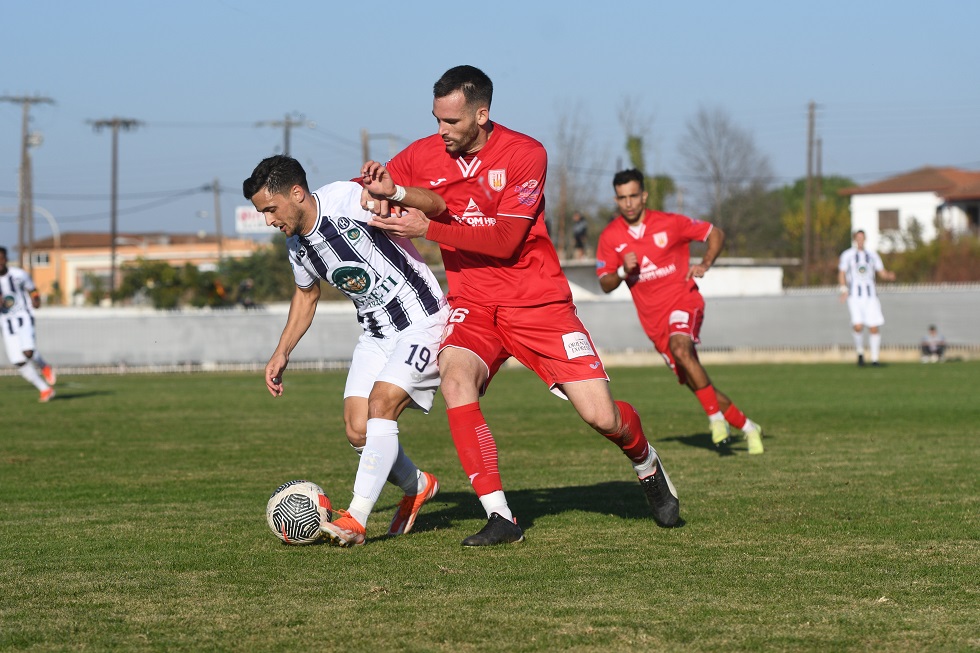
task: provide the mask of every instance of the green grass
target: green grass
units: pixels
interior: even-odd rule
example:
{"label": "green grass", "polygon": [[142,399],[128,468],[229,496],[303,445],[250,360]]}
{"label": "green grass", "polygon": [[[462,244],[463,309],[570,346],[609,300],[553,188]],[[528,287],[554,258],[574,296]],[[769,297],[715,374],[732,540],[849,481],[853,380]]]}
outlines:
{"label": "green grass", "polygon": [[341,404],[344,373],[289,373],[283,398],[268,397],[259,374],[62,376],[55,402],[36,404],[36,392],[18,377],[0,378],[0,650],[91,651],[317,650],[322,651],[731,651],[754,650],[861,651],[980,651],[980,424],[976,402],[980,363],[898,364],[875,370],[839,365],[714,366],[714,382],[766,428],[766,455],[749,457],[740,441],[724,456],[711,449],[706,419],[695,399],[663,368],[611,369],[613,393],[635,404],[680,493],[683,526],[672,530],[656,528],[626,459],[522,369],[501,372],[483,405],[498,441],[505,488],[527,536],[521,545],[466,551],[458,543],[486,521],[457,461],[440,401],[429,417],[413,411],[402,419],[403,443],[416,462],[438,475],[443,489],[407,537],[382,538],[400,492],[387,488],[368,527],[368,545],[355,549],[282,546],[265,525],[264,504],[274,487],[296,477],[320,482],[339,508],[348,503],[357,460],[343,435]]}

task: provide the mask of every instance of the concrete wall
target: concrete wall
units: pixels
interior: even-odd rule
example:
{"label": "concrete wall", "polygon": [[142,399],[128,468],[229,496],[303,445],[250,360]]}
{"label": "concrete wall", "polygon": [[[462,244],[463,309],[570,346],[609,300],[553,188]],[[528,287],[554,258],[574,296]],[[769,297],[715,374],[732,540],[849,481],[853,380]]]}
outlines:
{"label": "concrete wall", "polygon": [[[204,367],[243,363],[264,364],[275,347],[287,317],[288,305],[273,305],[254,310],[234,309],[218,311],[159,312],[143,309],[69,308],[43,308],[37,315],[38,345],[45,357],[59,367],[200,365]],[[758,297],[721,297],[709,299],[702,336],[702,352],[730,349],[839,349],[849,358],[852,345],[847,308],[839,302],[835,287]],[[883,330],[884,347],[914,349],[929,323],[937,323],[951,345],[980,348],[980,285],[881,288],[881,299],[886,320]],[[651,347],[639,325],[632,302],[612,298],[577,302],[579,313],[597,345],[604,352],[650,352]],[[352,305],[345,303],[323,303],[318,310],[315,322],[293,355],[293,361],[347,361],[360,333]]]}

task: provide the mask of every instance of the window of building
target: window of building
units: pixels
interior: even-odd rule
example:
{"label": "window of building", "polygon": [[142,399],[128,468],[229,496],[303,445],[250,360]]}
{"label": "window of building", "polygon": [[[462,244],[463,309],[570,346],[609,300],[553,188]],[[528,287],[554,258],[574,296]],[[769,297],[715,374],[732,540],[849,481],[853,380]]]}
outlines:
{"label": "window of building", "polygon": [[899,210],[879,210],[878,215],[878,226],[880,232],[893,231],[899,231]]}
{"label": "window of building", "polygon": [[32,252],[31,255],[32,267],[48,267],[50,264],[50,258],[48,252]]}

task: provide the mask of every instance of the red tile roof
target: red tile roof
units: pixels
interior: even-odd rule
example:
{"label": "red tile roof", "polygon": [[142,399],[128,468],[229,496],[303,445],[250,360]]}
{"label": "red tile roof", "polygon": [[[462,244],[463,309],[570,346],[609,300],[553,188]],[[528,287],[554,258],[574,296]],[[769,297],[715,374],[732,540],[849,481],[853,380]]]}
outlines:
{"label": "red tile roof", "polygon": [[[158,233],[117,233],[117,246],[148,245],[176,245],[200,243],[217,243],[216,235],[207,234],[202,238],[195,234],[177,234],[157,232]],[[62,249],[87,248],[109,248],[111,243],[110,234],[105,232],[69,232],[61,234],[60,245]],[[34,242],[33,250],[51,248],[55,245],[52,236]],[[227,236],[224,240],[231,240]]]}
{"label": "red tile roof", "polygon": [[924,167],[919,169],[863,186],[843,189],[839,193],[846,196],[852,195],[921,192],[934,192],[947,201],[980,199],[980,171],[970,171],[949,167],[940,168]]}

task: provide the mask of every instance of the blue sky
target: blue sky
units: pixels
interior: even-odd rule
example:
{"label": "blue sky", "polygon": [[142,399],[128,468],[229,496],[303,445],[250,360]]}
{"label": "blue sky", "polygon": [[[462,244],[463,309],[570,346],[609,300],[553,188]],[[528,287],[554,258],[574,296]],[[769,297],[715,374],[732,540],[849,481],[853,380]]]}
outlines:
{"label": "blue sky", "polygon": [[[0,95],[47,95],[57,104],[33,106],[31,130],[43,134],[44,144],[33,150],[35,203],[52,213],[62,231],[109,231],[110,132],[96,133],[87,121],[117,117],[137,119],[144,124],[119,138],[119,231],[214,232],[212,194],[192,191],[219,179],[224,234],[233,232],[233,207],[245,204],[240,183],[262,157],[282,151],[283,130],[255,124],[300,114],[317,127],[292,129],[290,153],[306,165],[312,186],[355,175],[361,163],[360,130],[381,136],[371,139],[371,156],[382,160],[411,140],[432,133],[431,85],[446,68],[465,63],[481,67],[496,83],[491,118],[553,146],[559,116],[573,116],[583,127],[591,152],[581,166],[604,193],[618,163],[626,160],[618,111],[629,97],[647,119],[647,170],[681,176],[677,152],[686,124],[700,107],[723,108],[769,158],[779,184],[805,175],[807,103],[817,101],[817,134],[823,141],[823,173],[848,175],[863,183],[926,165],[980,169],[980,61],[977,51],[980,2],[964,1],[688,2],[625,0],[615,3],[498,1],[487,3],[384,2],[364,3],[306,2],[274,3],[251,0],[171,0],[167,2],[9,1],[3,3],[4,38]],[[16,208],[22,107],[0,102],[0,209]],[[0,211],[0,243],[16,246],[16,217]],[[37,237],[51,233],[46,222],[39,219]]]}

